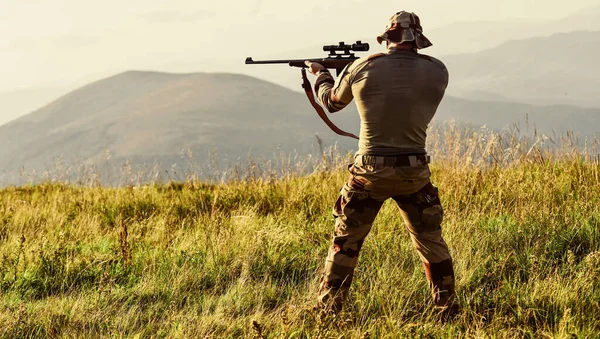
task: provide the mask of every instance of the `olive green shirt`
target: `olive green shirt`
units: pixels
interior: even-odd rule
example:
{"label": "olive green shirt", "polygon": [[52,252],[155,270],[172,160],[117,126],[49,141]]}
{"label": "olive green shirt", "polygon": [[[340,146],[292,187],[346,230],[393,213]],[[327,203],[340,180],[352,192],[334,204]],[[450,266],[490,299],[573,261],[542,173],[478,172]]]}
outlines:
{"label": "olive green shirt", "polygon": [[448,84],[448,71],[442,62],[434,58],[419,54],[414,50],[391,49],[386,53],[359,59],[347,66],[336,80],[327,72],[322,72],[316,79],[315,90],[322,105],[331,113],[341,110],[354,99],[356,103],[361,120],[359,147],[358,154],[371,155],[396,155],[412,153],[425,153],[426,131],[442,99]]}

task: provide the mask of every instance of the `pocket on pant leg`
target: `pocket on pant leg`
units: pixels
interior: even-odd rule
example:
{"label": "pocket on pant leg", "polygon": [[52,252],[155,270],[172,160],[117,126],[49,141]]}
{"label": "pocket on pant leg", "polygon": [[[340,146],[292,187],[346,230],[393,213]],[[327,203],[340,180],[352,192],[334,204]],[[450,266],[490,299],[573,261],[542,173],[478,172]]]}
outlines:
{"label": "pocket on pant leg", "polygon": [[443,211],[441,205],[438,204],[433,206],[427,207],[421,212],[421,218],[422,230],[423,232],[434,231],[441,229],[441,224],[443,220]]}
{"label": "pocket on pant leg", "polygon": [[334,214],[346,227],[353,228],[357,228],[366,225],[370,226],[375,218],[383,202],[374,199],[370,196],[369,192],[360,188],[360,186],[356,185],[356,178],[351,178],[349,182],[344,185],[340,192],[340,194],[334,208]]}
{"label": "pocket on pant leg", "polygon": [[443,218],[443,212],[438,195],[437,190],[430,182],[414,194],[399,196],[395,196],[394,199],[402,211],[407,226],[412,233],[419,234],[427,232],[440,231]]}
{"label": "pocket on pant leg", "polygon": [[443,209],[439,197],[438,189],[429,182],[427,185],[417,192],[417,203],[420,214],[422,232],[436,231],[441,229],[441,224],[443,220]]}

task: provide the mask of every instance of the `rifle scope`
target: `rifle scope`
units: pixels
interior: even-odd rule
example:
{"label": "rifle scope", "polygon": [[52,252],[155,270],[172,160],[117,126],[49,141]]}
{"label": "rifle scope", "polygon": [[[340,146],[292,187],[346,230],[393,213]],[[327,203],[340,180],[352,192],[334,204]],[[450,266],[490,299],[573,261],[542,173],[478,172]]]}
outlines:
{"label": "rifle scope", "polygon": [[368,51],[369,49],[369,44],[367,43],[362,43],[361,41],[357,41],[356,43],[348,45],[343,42],[341,42],[337,45],[329,45],[323,46],[323,51],[333,53],[336,51],[341,51],[347,53],[351,51],[362,52]]}

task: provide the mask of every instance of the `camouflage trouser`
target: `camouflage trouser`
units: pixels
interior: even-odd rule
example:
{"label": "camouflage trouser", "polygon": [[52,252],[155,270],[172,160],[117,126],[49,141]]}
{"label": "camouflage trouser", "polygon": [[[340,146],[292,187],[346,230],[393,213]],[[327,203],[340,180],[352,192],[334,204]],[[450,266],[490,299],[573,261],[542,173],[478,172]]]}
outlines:
{"label": "camouflage trouser", "polygon": [[431,184],[429,167],[423,156],[386,157],[357,155],[354,164],[349,166],[351,176],[349,180],[342,188],[333,210],[335,221],[335,231],[326,262],[323,279],[321,283],[319,300],[322,307],[330,307],[334,311],[339,311],[351,285],[360,250],[384,201],[391,198],[397,203],[409,234],[422,262],[431,288],[434,304],[442,308],[454,303],[454,275],[452,261],[448,248],[442,237],[441,223],[443,218],[443,212],[436,187]]}

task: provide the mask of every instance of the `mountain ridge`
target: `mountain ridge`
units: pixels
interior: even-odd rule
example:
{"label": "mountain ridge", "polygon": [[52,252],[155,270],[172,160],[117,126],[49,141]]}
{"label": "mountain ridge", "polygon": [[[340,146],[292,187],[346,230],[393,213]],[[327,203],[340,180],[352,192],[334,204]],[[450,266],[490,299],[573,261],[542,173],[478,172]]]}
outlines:
{"label": "mountain ridge", "polygon": [[[216,147],[233,159],[247,154],[249,143],[258,154],[266,154],[278,148],[290,152],[297,148],[307,153],[313,146],[315,133],[327,134],[326,128],[316,115],[306,111],[310,106],[300,94],[286,88],[244,75],[225,73],[199,73],[171,74],[158,72],[128,71],[94,82],[67,94],[43,108],[0,127],[0,170],[15,171],[21,167],[40,168],[61,154],[67,162],[97,161],[108,148],[114,159],[133,159],[143,157],[168,158],[168,162],[176,161],[182,149],[190,148],[198,154],[206,153]],[[333,144],[333,137],[323,137],[327,144]],[[272,145],[272,140],[279,140],[280,146]],[[284,128],[286,124],[294,125],[294,129]],[[262,138],[266,132],[272,138]]]}
{"label": "mountain ridge", "polygon": [[[185,165],[180,153],[189,151],[203,159],[211,153],[219,155],[224,167],[249,156],[267,159],[280,152],[300,155],[319,154],[320,148],[315,135],[327,146],[337,144],[341,152],[356,149],[356,140],[336,136],[320,120],[302,93],[251,76],[228,73],[190,73],[172,74],[160,72],[128,71],[89,84],[69,93],[50,104],[28,115],[0,127],[0,170],[15,178],[20,168],[43,170],[59,156],[66,164],[101,163],[108,153],[114,161],[125,161],[139,165],[157,162],[168,168],[174,164]],[[589,109],[566,105],[538,106],[515,103],[474,101],[447,96],[440,105],[435,121],[455,120],[500,129],[516,121],[523,121],[528,116],[538,121],[540,131],[551,131],[567,126],[580,126],[582,133],[591,133],[600,114],[600,109]],[[356,133],[360,124],[355,106],[351,105],[342,112],[330,116],[342,129]]]}
{"label": "mountain ridge", "polygon": [[[432,49],[442,55],[462,54],[481,51],[494,48],[504,42],[531,38],[539,36],[546,36],[565,31],[557,29],[562,26],[569,31],[590,30],[600,30],[600,21],[596,20],[600,11],[600,6],[590,6],[590,7],[568,14],[561,18],[555,19],[516,19],[487,21],[483,20],[461,21],[439,27],[426,31],[425,35],[430,35],[434,44]],[[463,52],[457,53],[450,52],[456,48],[458,43]],[[455,38],[460,36],[460,42]]]}
{"label": "mountain ridge", "polygon": [[450,70],[451,82],[448,93],[465,98],[478,98],[476,92],[488,93],[503,97],[510,101],[515,101],[533,104],[568,104],[581,106],[600,107],[600,100],[597,96],[595,88],[600,85],[600,72],[596,60],[600,59],[600,48],[595,47],[600,43],[600,30],[598,31],[583,31],[559,33],[548,36],[506,42],[495,48],[479,52],[448,56],[442,58]]}

